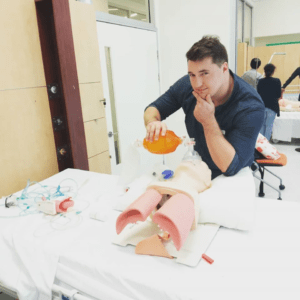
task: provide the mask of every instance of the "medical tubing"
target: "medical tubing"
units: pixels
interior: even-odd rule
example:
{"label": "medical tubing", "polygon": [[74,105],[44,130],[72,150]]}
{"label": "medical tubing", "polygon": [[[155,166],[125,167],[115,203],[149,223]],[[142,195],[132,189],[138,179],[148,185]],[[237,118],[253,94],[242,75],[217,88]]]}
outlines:
{"label": "medical tubing", "polygon": [[[0,216],[0,218],[12,218],[24,216],[31,214],[37,213],[41,212],[36,209],[37,205],[35,204],[39,201],[44,200],[43,197],[47,200],[52,200],[58,197],[66,197],[70,196],[74,199],[78,194],[78,184],[74,179],[70,178],[66,178],[61,181],[57,187],[52,186],[47,188],[48,187],[36,181],[30,182],[29,178],[25,187],[22,191],[20,196],[16,198],[16,206],[22,211],[16,216]],[[66,181],[71,181],[75,183],[75,187],[69,186],[61,186]],[[28,191],[29,187],[35,184],[39,185],[34,190]],[[89,206],[89,202],[85,202],[88,204],[81,211],[85,210]],[[55,193],[50,191],[55,188]],[[67,192],[63,190],[67,188]],[[8,197],[14,196],[13,194]],[[42,190],[38,189],[42,188]],[[84,202],[86,201],[80,200]],[[26,202],[23,201],[26,200]]]}

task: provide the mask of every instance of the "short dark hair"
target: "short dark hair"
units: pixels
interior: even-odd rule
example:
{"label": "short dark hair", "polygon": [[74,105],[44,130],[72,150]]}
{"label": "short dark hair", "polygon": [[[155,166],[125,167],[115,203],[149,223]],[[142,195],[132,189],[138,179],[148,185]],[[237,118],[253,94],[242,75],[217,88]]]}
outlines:
{"label": "short dark hair", "polygon": [[270,63],[271,64],[266,64],[264,68],[266,78],[267,77],[271,77],[275,71],[276,68],[275,65],[274,65]]}
{"label": "short dark hair", "polygon": [[223,44],[222,45],[218,37],[210,36],[203,36],[201,40],[195,43],[189,50],[186,54],[186,56],[187,60],[194,61],[199,61],[204,59],[208,57],[212,57],[212,62],[220,67],[224,62],[228,62],[228,57],[226,49]]}
{"label": "short dark hair", "polygon": [[261,60],[258,58],[253,58],[251,61],[250,65],[252,69],[257,69],[259,68],[261,64]]}

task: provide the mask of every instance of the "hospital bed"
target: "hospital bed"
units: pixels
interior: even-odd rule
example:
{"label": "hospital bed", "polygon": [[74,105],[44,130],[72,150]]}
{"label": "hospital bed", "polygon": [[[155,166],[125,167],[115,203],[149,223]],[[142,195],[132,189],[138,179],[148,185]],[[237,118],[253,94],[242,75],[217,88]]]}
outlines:
{"label": "hospital bed", "polygon": [[[274,121],[272,135],[272,141],[276,143],[279,141],[290,142],[291,142],[292,138],[300,138],[300,112],[292,111],[281,111],[280,113],[280,117],[276,116],[276,117]],[[285,93],[283,96],[284,99],[288,99],[289,100],[298,102],[298,94],[291,94]]]}
{"label": "hospital bed", "polygon": [[[81,186],[77,197],[90,203],[89,207],[83,209],[72,226],[63,230],[51,230],[47,225],[49,220],[39,213],[17,218],[0,218],[0,287],[4,288],[12,293],[18,291],[20,299],[74,299],[127,300],[136,299],[140,300],[161,299],[191,300],[206,299],[300,299],[300,246],[299,242],[300,230],[300,204],[293,202],[255,198],[255,218],[251,230],[246,231],[220,227],[205,253],[215,261],[212,265],[201,259],[196,268],[177,263],[171,259],[152,256],[136,255],[133,246],[122,247],[111,243],[116,234],[115,223],[120,212],[113,209],[111,204],[118,193],[117,184],[118,178],[114,176],[72,169],[68,169],[43,181],[42,185],[58,185],[64,178],[72,178]],[[103,213],[97,220],[90,218],[90,208],[97,209]],[[241,200],[246,196],[241,193]]]}

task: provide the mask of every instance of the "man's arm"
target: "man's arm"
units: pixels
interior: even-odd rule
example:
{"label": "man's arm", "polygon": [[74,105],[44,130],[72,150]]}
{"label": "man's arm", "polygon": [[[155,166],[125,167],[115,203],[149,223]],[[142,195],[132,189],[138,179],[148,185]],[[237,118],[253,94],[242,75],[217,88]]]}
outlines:
{"label": "man's arm", "polygon": [[203,125],[207,146],[212,159],[219,169],[223,172],[225,176],[230,176],[234,175],[249,162],[250,158],[253,157],[257,137],[262,125],[264,116],[264,109],[263,104],[247,108],[236,116],[235,115],[233,129],[223,135],[216,120],[214,115],[215,109],[210,97],[207,96],[205,101],[200,96],[193,92],[193,94],[197,100],[197,104],[194,111],[194,116]]}
{"label": "man's arm", "polygon": [[298,68],[294,71],[290,77],[284,84],[282,87],[284,89],[293,81],[296,76],[300,76],[300,67]]}
{"label": "man's arm", "polygon": [[210,95],[207,95],[206,100],[204,100],[194,91],[193,94],[197,100],[197,104],[194,111],[194,115],[198,122],[202,124],[204,131],[207,146],[211,157],[213,161],[220,170],[225,173],[233,160],[236,153],[234,148],[225,138],[219,126],[215,117],[215,108],[214,104],[211,99]]}
{"label": "man's arm", "polygon": [[216,165],[222,172],[225,173],[233,160],[234,156],[235,156],[236,152],[234,148],[225,138],[214,116],[209,122],[203,124],[204,132],[207,145],[209,151],[212,159]]}
{"label": "man's arm", "polygon": [[166,124],[161,122],[161,117],[159,112],[157,108],[149,106],[145,111],[144,116],[144,122],[147,132],[146,136],[146,140],[154,141],[153,140],[153,136],[157,141],[159,136],[160,132],[163,137],[166,133],[167,128]]}
{"label": "man's arm", "polygon": [[146,137],[147,140],[153,141],[153,136],[158,139],[160,132],[165,135],[167,128],[166,124],[160,121],[165,119],[176,111],[181,108],[181,103],[185,98],[186,90],[190,89],[190,83],[187,75],[177,81],[174,85],[169,88],[169,90],[162,95],[155,101],[150,104],[146,109],[144,113],[144,120],[147,132]]}
{"label": "man's arm", "polygon": [[144,116],[144,120],[145,128],[150,122],[157,121],[161,121],[161,117],[159,112],[157,108],[149,106],[145,111]]}
{"label": "man's arm", "polygon": [[278,99],[278,101],[281,97],[281,83],[280,79],[278,79],[278,83],[276,83],[276,95]]}
{"label": "man's arm", "polygon": [[277,115],[279,118],[280,114],[280,111],[279,102],[278,102],[282,97],[281,82],[279,78],[278,77],[278,82],[276,86],[277,103],[278,104],[277,109]]}

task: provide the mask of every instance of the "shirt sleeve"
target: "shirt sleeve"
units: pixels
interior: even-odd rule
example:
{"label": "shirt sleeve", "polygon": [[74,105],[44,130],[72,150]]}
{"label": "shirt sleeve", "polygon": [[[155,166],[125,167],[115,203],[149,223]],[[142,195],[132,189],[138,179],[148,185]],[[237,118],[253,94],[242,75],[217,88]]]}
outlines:
{"label": "shirt sleeve", "polygon": [[189,87],[189,78],[188,81],[185,75],[184,77],[180,79],[173,85],[169,88],[169,90],[162,95],[156,100],[146,107],[146,109],[149,107],[153,107],[157,108],[160,114],[161,120],[163,120],[178,110],[182,107],[182,102]]}
{"label": "shirt sleeve", "polygon": [[279,102],[278,102],[281,96],[281,82],[279,78],[278,79],[278,83],[276,87],[276,94],[277,100],[276,104],[277,116],[279,117],[280,115],[280,111]]}
{"label": "shirt sleeve", "polygon": [[281,97],[281,82],[279,78],[278,79],[278,83],[276,87],[276,95],[278,99]]}
{"label": "shirt sleeve", "polygon": [[262,81],[258,80],[257,88],[257,92],[260,94],[261,94],[261,87]]}
{"label": "shirt sleeve", "polygon": [[222,173],[226,176],[232,176],[239,172],[249,161],[254,154],[255,150],[255,146],[258,134],[262,126],[264,117],[264,111],[263,106],[259,106],[256,110],[250,108],[245,110],[237,115],[234,119],[234,127],[228,134],[226,133],[225,137],[228,141],[234,148],[236,152],[234,157],[231,163],[225,173]]}
{"label": "shirt sleeve", "polygon": [[281,87],[285,89],[296,77],[296,76],[300,76],[300,67],[298,68],[294,71],[290,77],[284,84],[284,85]]}

